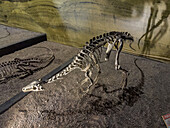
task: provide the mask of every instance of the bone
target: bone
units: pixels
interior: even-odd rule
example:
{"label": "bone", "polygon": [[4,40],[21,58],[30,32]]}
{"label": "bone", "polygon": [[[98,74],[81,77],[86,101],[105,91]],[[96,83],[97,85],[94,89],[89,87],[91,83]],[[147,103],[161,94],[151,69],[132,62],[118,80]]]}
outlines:
{"label": "bone", "polygon": [[[82,50],[78,53],[70,65],[69,65],[61,72],[55,75],[49,79],[48,78],[47,83],[53,82],[54,81],[65,75],[66,75],[75,69],[81,69],[82,72],[85,72],[85,76],[86,78],[82,81],[82,85],[83,84],[89,81],[90,83],[86,91],[87,93],[90,89],[92,85],[93,86],[98,81],[98,77],[101,71],[100,66],[100,62],[102,51],[102,47],[105,46],[106,43],[108,43],[105,60],[108,60],[110,56],[112,48],[115,47],[116,49],[115,66],[115,70],[117,70],[121,69],[121,67],[119,63],[119,56],[121,51],[123,47],[124,40],[132,40],[133,42],[133,37],[128,33],[124,32],[120,32],[112,31],[113,32],[105,33],[102,35],[95,37],[94,37],[87,42],[86,43]],[[92,77],[91,79],[92,73],[92,72],[94,68],[96,68],[98,72],[93,81]],[[117,46],[116,44],[117,42]],[[120,46],[119,44],[120,42]]]}

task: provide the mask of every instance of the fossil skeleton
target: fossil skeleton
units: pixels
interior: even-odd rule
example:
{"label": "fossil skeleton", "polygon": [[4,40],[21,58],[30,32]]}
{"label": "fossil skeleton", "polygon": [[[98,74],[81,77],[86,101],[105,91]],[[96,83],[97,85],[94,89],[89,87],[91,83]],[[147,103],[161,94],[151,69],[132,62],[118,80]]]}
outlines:
{"label": "fossil skeleton", "polygon": [[[0,63],[0,83],[5,83],[11,79],[13,78],[20,77],[18,78],[23,78],[29,75],[34,74],[32,73],[43,68],[50,64],[54,58],[54,54],[52,53],[50,53],[48,57],[41,57],[39,56],[31,58],[24,59],[16,58],[15,59],[11,61],[5,62]],[[46,48],[49,50],[51,49]]]}
{"label": "fossil skeleton", "polygon": [[[111,52],[112,48],[115,47],[117,52],[116,51],[115,64],[115,70],[117,70],[121,69],[121,67],[119,63],[119,55],[123,47],[123,45],[124,41],[128,40],[132,42],[133,40],[133,38],[130,33],[126,32],[121,32],[113,31],[109,33],[108,33],[95,37],[88,42],[86,42],[86,44],[74,58],[72,62],[65,68],[60,72],[53,76],[44,82],[47,83],[50,83],[56,80],[61,78],[62,76],[66,75],[75,69],[79,69],[84,72],[85,72],[85,77],[86,77],[82,82],[81,84],[85,84],[88,80],[90,83],[86,91],[87,92],[89,91],[90,87],[96,83],[97,81],[98,76],[101,70],[100,67],[100,62],[102,51],[102,47],[108,44],[106,52],[105,62],[106,61],[109,59]],[[43,81],[42,83],[41,79],[37,81],[34,81],[22,89],[23,92],[36,91],[40,91],[44,90],[42,86],[40,85],[44,83]],[[91,78],[92,73],[92,69],[95,67],[97,69],[98,73],[94,79]]]}

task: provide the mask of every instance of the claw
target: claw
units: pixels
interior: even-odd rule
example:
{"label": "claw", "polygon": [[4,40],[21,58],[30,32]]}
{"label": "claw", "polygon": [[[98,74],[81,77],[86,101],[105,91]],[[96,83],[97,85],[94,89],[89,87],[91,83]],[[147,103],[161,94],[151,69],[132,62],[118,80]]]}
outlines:
{"label": "claw", "polygon": [[83,92],[87,94],[89,91],[89,87],[87,90],[83,91]]}
{"label": "claw", "polygon": [[121,69],[121,66],[119,65],[115,65],[115,70],[117,70]]}
{"label": "claw", "polygon": [[88,93],[90,90],[88,87],[86,90],[82,90],[82,91],[84,94],[84,95]]}
{"label": "claw", "polygon": [[105,57],[105,61],[108,61],[110,59],[106,58]]}

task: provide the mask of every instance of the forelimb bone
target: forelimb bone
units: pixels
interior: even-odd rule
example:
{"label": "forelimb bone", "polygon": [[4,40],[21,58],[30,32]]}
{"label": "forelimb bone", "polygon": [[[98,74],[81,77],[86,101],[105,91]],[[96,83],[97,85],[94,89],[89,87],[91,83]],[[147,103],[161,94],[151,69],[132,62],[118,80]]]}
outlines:
{"label": "forelimb bone", "polygon": [[107,51],[106,49],[106,54],[105,61],[108,61],[112,50],[113,46],[115,46],[115,42],[118,40],[114,40],[114,42],[108,42]]}

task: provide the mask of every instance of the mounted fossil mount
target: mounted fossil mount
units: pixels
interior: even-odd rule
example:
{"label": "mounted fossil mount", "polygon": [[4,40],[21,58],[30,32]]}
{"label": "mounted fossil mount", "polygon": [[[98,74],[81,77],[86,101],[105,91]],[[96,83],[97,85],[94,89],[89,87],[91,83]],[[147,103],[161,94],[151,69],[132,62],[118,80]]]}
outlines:
{"label": "mounted fossil mount", "polygon": [[[66,75],[75,69],[79,69],[83,72],[85,72],[85,76],[86,78],[81,82],[81,86],[82,85],[88,81],[90,82],[90,83],[86,91],[85,92],[87,93],[92,85],[96,84],[99,75],[101,71],[100,66],[100,62],[102,51],[103,45],[104,47],[107,43],[108,44],[106,52],[106,56],[105,59],[106,61],[109,60],[112,48],[115,47],[117,52],[116,51],[115,64],[115,70],[120,70],[122,69],[119,63],[119,57],[121,50],[122,50],[124,41],[128,40],[132,42],[133,40],[134,42],[133,38],[130,33],[126,32],[119,32],[113,31],[109,33],[108,33],[95,37],[88,42],[86,42],[86,44],[83,48],[74,58],[70,64],[60,72],[56,74],[50,78],[45,81],[41,81],[41,79],[37,81],[34,81],[30,84],[23,88],[22,89],[23,92],[36,91],[42,91],[43,89],[41,85],[40,84],[46,83],[50,83],[56,80],[61,78],[61,77]],[[91,78],[92,72],[94,68],[96,68],[98,73],[97,74],[94,79]],[[126,71],[122,70],[124,74],[125,73],[126,75]],[[123,90],[124,86],[122,86],[122,88]]]}

